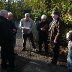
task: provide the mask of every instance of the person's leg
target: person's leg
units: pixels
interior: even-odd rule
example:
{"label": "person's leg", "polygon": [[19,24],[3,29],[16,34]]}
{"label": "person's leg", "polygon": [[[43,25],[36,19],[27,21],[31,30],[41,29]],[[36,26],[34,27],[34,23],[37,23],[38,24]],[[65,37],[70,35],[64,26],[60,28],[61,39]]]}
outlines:
{"label": "person's leg", "polygon": [[33,38],[33,34],[31,33],[30,32],[29,36],[28,36],[31,42],[34,49],[36,49],[36,48]]}
{"label": "person's leg", "polygon": [[68,43],[68,51],[67,60],[68,68],[68,72],[72,72],[72,52],[71,47],[71,43]]}
{"label": "person's leg", "polygon": [[59,45],[60,47],[59,43],[55,43],[53,49],[53,53],[54,53],[52,61],[53,64],[56,64],[59,56]]}
{"label": "person's leg", "polygon": [[68,67],[68,72],[72,72],[72,63],[68,62],[67,61]]}
{"label": "person's leg", "polygon": [[48,52],[48,37],[46,36],[45,35],[44,40],[45,48],[44,46],[45,49],[45,53],[47,56]]}
{"label": "person's leg", "polygon": [[6,48],[4,44],[1,46],[1,65],[2,69],[6,69],[7,67],[7,55],[6,51],[7,53]]}
{"label": "person's leg", "polygon": [[43,40],[41,35],[39,35],[39,50],[40,54],[42,50],[42,46]]}
{"label": "person's leg", "polygon": [[8,47],[8,57],[7,55],[8,59],[9,65],[10,68],[14,68],[15,66],[14,59],[15,61],[14,49],[12,45],[10,43],[11,46]]}
{"label": "person's leg", "polygon": [[25,34],[23,34],[23,40],[24,38],[23,45],[23,50],[25,50],[26,46],[27,35]]}
{"label": "person's leg", "polygon": [[16,41],[16,35],[14,35],[13,38],[14,39],[13,42],[13,46],[15,49]]}

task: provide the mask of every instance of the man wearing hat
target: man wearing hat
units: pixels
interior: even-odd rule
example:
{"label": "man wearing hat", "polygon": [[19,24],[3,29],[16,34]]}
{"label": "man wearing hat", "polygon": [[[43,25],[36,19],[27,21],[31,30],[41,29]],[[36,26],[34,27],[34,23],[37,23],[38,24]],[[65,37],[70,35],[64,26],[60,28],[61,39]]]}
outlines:
{"label": "man wearing hat", "polygon": [[44,42],[45,55],[49,54],[48,53],[48,34],[49,24],[47,18],[47,16],[46,15],[42,15],[41,18],[41,20],[38,25],[37,28],[39,36],[39,53],[43,52],[42,51],[42,45]]}
{"label": "man wearing hat", "polygon": [[23,52],[26,48],[26,41],[28,37],[32,43],[33,48],[36,49],[33,38],[32,29],[33,21],[30,17],[30,14],[29,13],[25,13],[25,18],[22,18],[19,25],[20,29],[22,29],[23,37],[24,40],[23,45]]}
{"label": "man wearing hat", "polygon": [[64,29],[64,25],[63,21],[61,21],[60,17],[60,13],[57,11],[53,11],[52,13],[52,17],[53,19],[51,23],[50,24],[49,33],[50,31],[50,43],[52,44],[53,48],[53,56],[52,63],[55,64],[56,64],[59,56],[59,47],[61,43],[62,36]]}

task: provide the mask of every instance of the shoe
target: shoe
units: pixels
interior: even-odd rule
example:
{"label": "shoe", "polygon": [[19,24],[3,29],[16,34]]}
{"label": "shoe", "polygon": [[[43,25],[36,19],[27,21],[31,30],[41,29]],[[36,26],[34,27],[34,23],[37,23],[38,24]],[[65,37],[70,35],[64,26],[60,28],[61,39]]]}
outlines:
{"label": "shoe", "polygon": [[7,72],[7,68],[1,68],[1,72]]}
{"label": "shoe", "polygon": [[7,72],[7,70],[5,70],[1,69],[1,72]]}
{"label": "shoe", "polygon": [[3,70],[7,70],[7,64],[3,65],[5,64],[1,64],[1,69]]}
{"label": "shoe", "polygon": [[46,54],[44,55],[48,57],[49,56],[48,53],[44,53]]}
{"label": "shoe", "polygon": [[52,64],[56,65],[57,63],[57,61],[52,60],[51,64]]}
{"label": "shoe", "polygon": [[35,45],[31,46],[35,49],[36,49],[36,46]]}
{"label": "shoe", "polygon": [[9,65],[8,70],[8,72],[13,72],[15,69],[15,65]]}
{"label": "shoe", "polygon": [[25,51],[25,48],[23,47],[22,51]]}
{"label": "shoe", "polygon": [[40,51],[36,50],[36,53],[41,54],[42,54],[42,51]]}
{"label": "shoe", "polygon": [[32,49],[32,51],[36,52],[38,50],[36,49]]}

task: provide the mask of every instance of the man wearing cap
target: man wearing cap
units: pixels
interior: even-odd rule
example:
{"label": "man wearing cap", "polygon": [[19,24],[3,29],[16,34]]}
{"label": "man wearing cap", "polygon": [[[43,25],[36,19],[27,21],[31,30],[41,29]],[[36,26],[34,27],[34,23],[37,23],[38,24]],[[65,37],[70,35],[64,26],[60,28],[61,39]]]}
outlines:
{"label": "man wearing cap", "polygon": [[45,55],[49,54],[48,53],[48,34],[49,24],[47,18],[47,16],[46,15],[42,15],[41,18],[41,20],[38,25],[37,28],[39,36],[39,53],[43,52],[42,51],[42,45],[44,42]]}
{"label": "man wearing cap", "polygon": [[49,33],[50,31],[50,43],[52,44],[53,48],[53,56],[52,63],[55,64],[56,64],[59,56],[59,47],[61,43],[62,36],[64,29],[64,25],[63,21],[61,21],[60,17],[60,13],[57,11],[53,11],[52,13],[52,17],[53,19],[51,23],[50,24]]}
{"label": "man wearing cap", "polygon": [[25,50],[26,46],[26,41],[28,37],[32,43],[33,48],[36,49],[33,38],[32,29],[33,21],[30,17],[30,14],[29,13],[25,13],[25,18],[22,18],[19,25],[20,29],[22,29],[23,37],[24,40],[23,45],[23,50]]}

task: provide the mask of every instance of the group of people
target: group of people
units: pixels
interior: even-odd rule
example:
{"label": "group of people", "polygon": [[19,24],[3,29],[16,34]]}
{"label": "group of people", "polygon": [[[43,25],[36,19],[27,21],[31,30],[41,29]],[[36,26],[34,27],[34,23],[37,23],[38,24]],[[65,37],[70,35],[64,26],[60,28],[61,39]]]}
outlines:
{"label": "group of people", "polygon": [[[53,11],[52,13],[52,17],[53,19],[51,23],[50,21],[44,13],[41,17],[41,21],[39,21],[36,27],[38,34],[39,39],[38,40],[38,44],[39,48],[38,52],[41,53],[42,53],[42,44],[44,44],[45,54],[46,55],[48,55],[49,51],[48,50],[48,44],[51,43],[53,46],[53,51],[54,53],[52,63],[56,64],[58,59],[59,53],[59,46],[61,45],[62,35],[64,31],[65,26],[64,22],[60,19],[60,13],[57,11]],[[26,13],[24,19],[23,17],[20,21],[19,28],[22,29],[23,37],[24,40],[23,45],[23,50],[27,49],[26,48],[26,42],[28,36],[30,40],[31,40],[33,48],[36,50],[36,47],[34,42],[33,33],[33,27],[32,27],[34,22],[33,21],[30,17],[30,14],[28,13]],[[49,41],[50,39],[50,42]]]}
{"label": "group of people", "polygon": [[[13,14],[12,13],[7,11],[8,10],[1,10],[0,13],[0,39],[1,53],[1,66],[3,70],[6,70],[8,66],[11,70],[11,68],[14,68],[14,58],[15,60],[14,50],[16,39],[17,28],[16,27],[13,21]],[[7,64],[8,61],[9,64]]]}
{"label": "group of people", "polygon": [[[57,59],[58,61],[60,47],[62,43],[61,44],[62,40],[62,36],[63,36],[66,25],[60,18],[60,13],[59,12],[55,10],[56,11],[53,11],[51,15],[52,16],[52,20],[50,23],[50,21],[44,13],[41,17],[41,21],[39,21],[36,27],[36,28],[38,32],[38,38],[39,36],[38,43],[39,48],[38,52],[41,53],[42,51],[42,45],[44,42],[45,55],[48,55],[48,44],[50,43],[52,45],[53,49],[53,58],[51,63],[53,64],[57,64]],[[23,38],[24,39],[23,46],[23,50],[27,49],[26,48],[26,43],[27,37],[30,37],[30,39],[32,43],[33,48],[36,49],[36,47],[34,43],[33,37],[33,33],[32,30],[33,32],[32,26],[34,22],[33,21],[30,17],[30,15],[31,14],[27,13],[25,14],[25,18],[22,18],[20,21],[20,25],[19,26],[21,30],[22,28]],[[72,72],[72,30],[71,28],[69,32],[68,32],[66,36],[68,37],[66,37],[68,41],[68,50],[69,48],[68,53],[67,60],[69,68],[69,72]],[[71,9],[68,13],[69,18],[72,19],[72,11]]]}
{"label": "group of people", "polygon": [[[38,52],[41,53],[42,51],[42,44],[44,44],[45,54],[46,55],[48,55],[48,44],[50,43],[52,45],[53,49],[53,55],[52,64],[56,64],[59,56],[59,51],[61,44],[62,40],[62,36],[64,33],[65,28],[65,24],[60,18],[60,14],[59,12],[55,10],[56,11],[52,11],[51,17],[52,15],[52,19],[51,23],[50,21],[44,13],[41,17],[41,19],[38,23],[36,27],[38,34],[38,44],[39,48]],[[15,58],[14,54],[14,50],[16,39],[17,28],[16,27],[12,20],[13,20],[13,15],[12,13],[5,10],[1,10],[0,13],[0,35],[1,33],[0,38],[1,54],[1,65],[3,69],[6,69],[7,61],[9,62],[9,66],[10,68],[14,68],[14,58]],[[23,40],[24,38],[23,45],[23,50],[22,50],[23,52],[26,48],[26,41],[28,37],[31,42],[34,49],[35,50],[36,50],[36,46],[34,40],[33,30],[33,26],[34,22],[33,21],[30,17],[30,14],[29,13],[25,13],[25,17],[20,20],[19,28],[22,30]],[[69,72],[72,72],[72,28],[66,35],[66,37],[68,41],[68,50],[69,48],[68,53],[67,59],[69,70]],[[72,11],[71,9],[68,13],[69,18],[72,19]]]}

